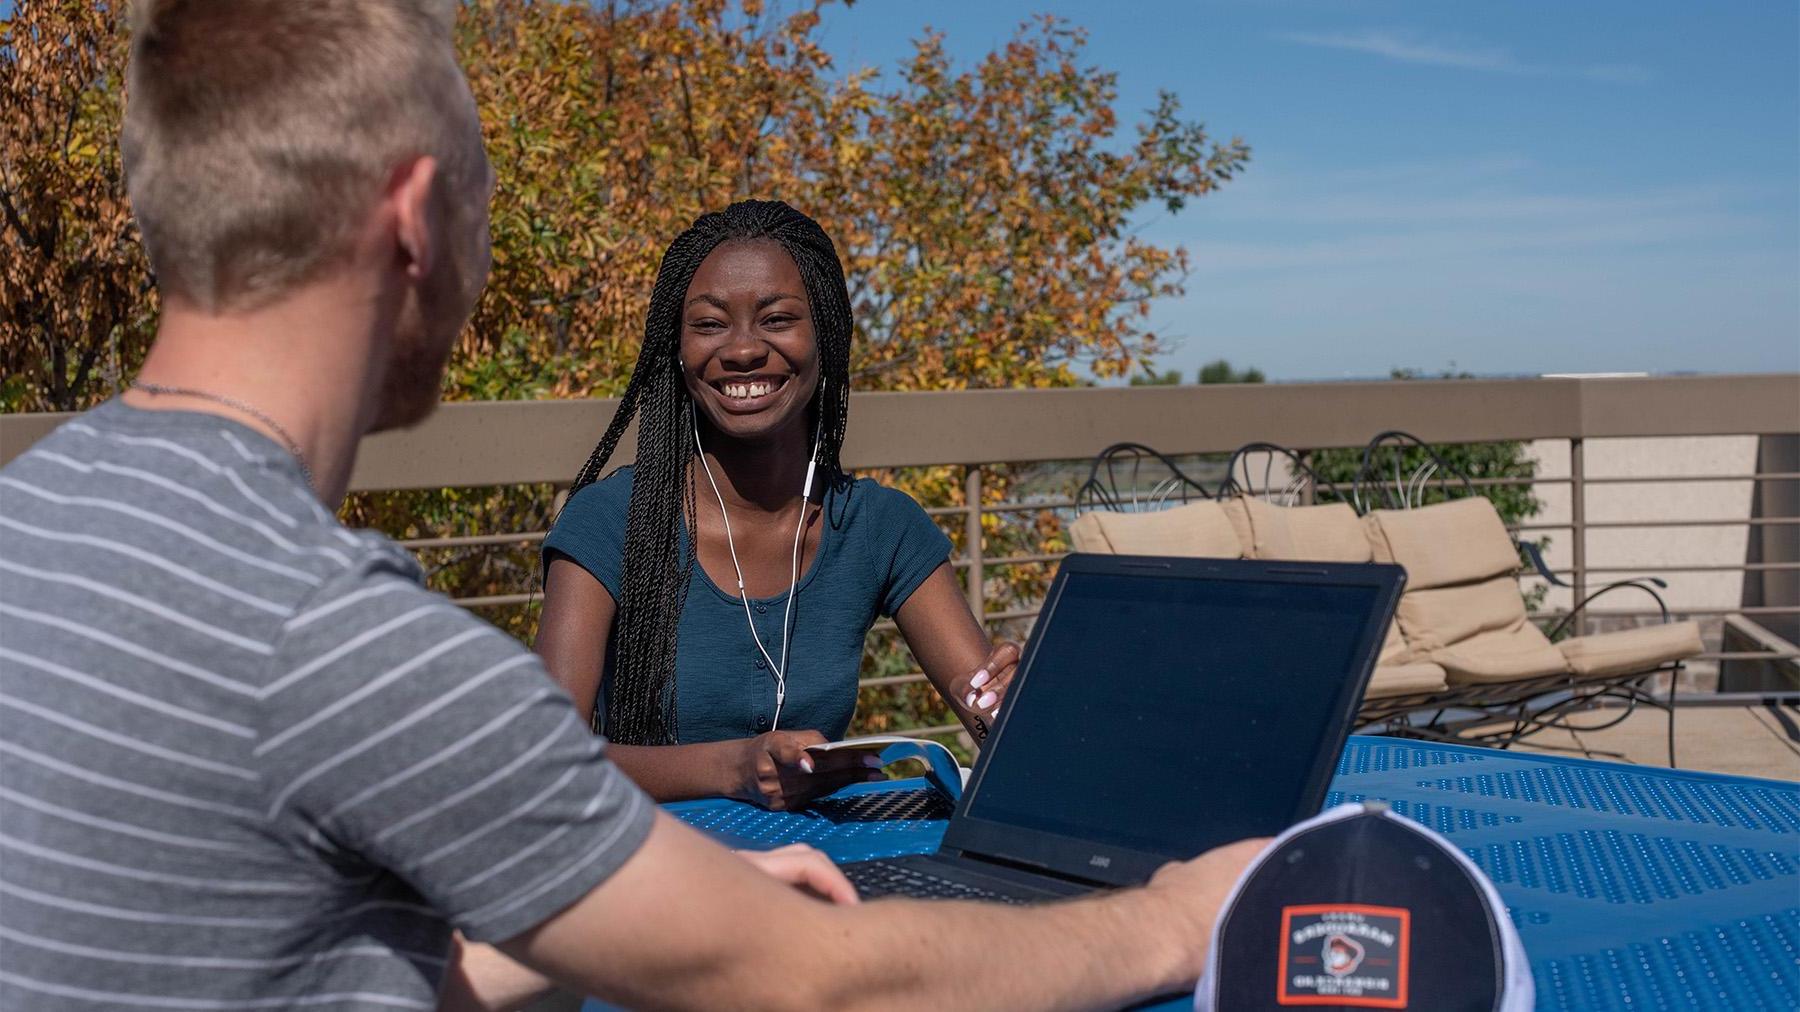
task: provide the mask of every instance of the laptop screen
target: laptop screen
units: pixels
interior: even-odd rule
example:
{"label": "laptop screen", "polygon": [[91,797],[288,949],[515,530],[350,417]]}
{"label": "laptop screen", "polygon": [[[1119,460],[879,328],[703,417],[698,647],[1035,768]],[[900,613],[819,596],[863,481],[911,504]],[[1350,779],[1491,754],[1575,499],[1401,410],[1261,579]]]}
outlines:
{"label": "laptop screen", "polygon": [[1347,686],[1365,659],[1381,599],[1394,591],[1380,579],[1293,581],[1256,572],[1249,578],[1069,571],[1052,613],[1041,619],[1024,678],[1015,684],[998,737],[962,814],[970,818],[1171,858],[1186,858],[1236,838],[1277,833],[1319,803],[1306,797],[1322,747],[1341,741]]}

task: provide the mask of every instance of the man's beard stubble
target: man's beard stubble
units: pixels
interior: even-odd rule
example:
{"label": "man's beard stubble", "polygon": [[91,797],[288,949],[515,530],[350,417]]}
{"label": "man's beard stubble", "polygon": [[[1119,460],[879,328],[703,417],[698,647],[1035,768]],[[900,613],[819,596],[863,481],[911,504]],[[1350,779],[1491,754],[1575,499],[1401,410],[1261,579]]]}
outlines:
{"label": "man's beard stubble", "polygon": [[429,336],[424,326],[411,326],[395,331],[393,351],[384,376],[380,408],[372,432],[410,427],[424,420],[434,411],[440,399],[442,382],[454,336],[447,339]]}

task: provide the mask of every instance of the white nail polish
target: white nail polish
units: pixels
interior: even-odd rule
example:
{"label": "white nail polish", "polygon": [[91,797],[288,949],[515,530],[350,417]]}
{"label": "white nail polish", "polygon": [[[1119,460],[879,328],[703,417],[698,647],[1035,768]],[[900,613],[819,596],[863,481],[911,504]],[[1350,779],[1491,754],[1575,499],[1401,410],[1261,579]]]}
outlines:
{"label": "white nail polish", "polygon": [[965,705],[970,708],[974,708],[976,704],[977,696],[976,692],[970,691],[965,700]]}
{"label": "white nail polish", "polygon": [[975,705],[983,710],[993,706],[997,702],[998,698],[994,692],[990,691],[981,696]]}
{"label": "white nail polish", "polygon": [[985,669],[977,671],[970,681],[971,687],[978,689],[987,683],[990,677],[989,672]]}

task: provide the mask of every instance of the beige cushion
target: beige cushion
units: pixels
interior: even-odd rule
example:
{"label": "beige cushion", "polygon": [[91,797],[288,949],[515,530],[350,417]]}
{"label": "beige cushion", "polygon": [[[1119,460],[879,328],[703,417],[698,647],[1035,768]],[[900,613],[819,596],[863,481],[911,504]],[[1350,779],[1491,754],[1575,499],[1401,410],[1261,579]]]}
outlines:
{"label": "beige cushion", "polygon": [[1133,513],[1095,511],[1082,514],[1070,528],[1071,542],[1077,551],[1107,554],[1155,555],[1222,558],[1238,558],[1242,555],[1235,532],[1219,503],[1209,501],[1193,503],[1167,510]]}
{"label": "beige cushion", "polygon": [[1071,547],[1075,552],[1110,554],[1111,550],[1110,545],[1106,543],[1100,529],[1097,512],[1088,512],[1078,516],[1068,529]]}
{"label": "beige cushion", "polygon": [[1405,592],[1396,616],[1412,660],[1429,660],[1445,667],[1450,684],[1507,681],[1567,671],[1568,663],[1538,628],[1529,622],[1516,580],[1510,576],[1496,576],[1478,583]]}
{"label": "beige cushion", "polygon": [[1486,498],[1474,497],[1405,510],[1376,510],[1366,518],[1374,561],[1398,563],[1408,571],[1408,588],[1414,591],[1482,580],[1502,574],[1513,574],[1520,567],[1517,552],[1494,506]]}
{"label": "beige cushion", "polygon": [[1348,504],[1340,503],[1291,507],[1277,506],[1258,498],[1241,496],[1222,505],[1247,558],[1272,560],[1365,563],[1373,560],[1373,551],[1361,520]]}
{"label": "beige cushion", "polygon": [[1412,650],[1426,654],[1482,633],[1514,628],[1527,617],[1517,581],[1512,576],[1497,576],[1478,583],[1421,590],[1408,589],[1402,596],[1396,616],[1406,643]]}
{"label": "beige cushion", "polygon": [[1427,652],[1428,658],[1444,667],[1449,684],[1454,685],[1506,682],[1568,672],[1568,664],[1559,651],[1535,625],[1521,619],[1517,626],[1503,630],[1484,632],[1455,644]]}
{"label": "beige cushion", "polygon": [[1404,664],[1384,664],[1376,666],[1364,698],[1375,698],[1441,691],[1447,688],[1445,671],[1440,665],[1427,662]]}
{"label": "beige cushion", "polygon": [[1665,663],[1700,654],[1703,649],[1698,625],[1692,620],[1574,638],[1556,644],[1574,672],[1580,676],[1595,677],[1651,670]]}
{"label": "beige cushion", "polygon": [[1378,657],[1378,665],[1395,665],[1405,663],[1411,660],[1413,651],[1405,642],[1397,619],[1390,621],[1381,651]]}

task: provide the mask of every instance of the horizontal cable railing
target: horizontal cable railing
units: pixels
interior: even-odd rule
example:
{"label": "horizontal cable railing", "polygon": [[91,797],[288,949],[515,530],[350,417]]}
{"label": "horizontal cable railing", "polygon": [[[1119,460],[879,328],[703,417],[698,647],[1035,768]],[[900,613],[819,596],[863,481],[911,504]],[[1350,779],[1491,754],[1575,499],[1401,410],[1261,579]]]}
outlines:
{"label": "horizontal cable railing", "polygon": [[[993,539],[1043,513],[1066,523],[1079,507],[1074,490],[1093,455],[1112,442],[1140,442],[1182,461],[1206,457],[1214,468],[1239,445],[1265,440],[1307,452],[1359,447],[1376,432],[1401,428],[1433,444],[1549,441],[1568,448],[1567,470],[1552,474],[1471,479],[1479,491],[1544,488],[1565,499],[1563,517],[1531,518],[1510,526],[1514,533],[1552,536],[1569,556],[1551,571],[1574,586],[1576,596],[1613,578],[1743,574],[1775,585],[1800,568],[1794,553],[1800,461],[1790,455],[1735,472],[1713,463],[1682,473],[1587,473],[1598,440],[1732,435],[1800,440],[1800,373],[1712,377],[1444,381],[1006,391],[854,395],[843,461],[851,469],[956,468],[951,501],[922,503],[960,545],[953,559],[973,609],[988,623],[1013,630],[1036,616],[1036,603],[1006,584],[1011,575],[1055,564],[1064,554],[1020,537]],[[610,400],[449,404],[417,429],[372,437],[363,444],[351,486],[358,491],[535,486],[560,491],[617,406]],[[1714,508],[1692,517],[1662,514],[1591,517],[1587,491],[1598,486],[1653,497],[1658,488],[1693,490],[1736,483],[1787,507],[1732,515]],[[1765,557],[1628,559],[1591,557],[1590,533],[1663,539],[1682,531],[1735,531],[1776,549]],[[407,536],[400,543],[432,560],[514,552],[513,573],[547,536],[544,530]],[[1683,617],[1784,619],[1800,613],[1793,598],[1675,608]],[[0,414],[0,464],[19,454],[66,416]],[[542,601],[533,563],[523,586],[489,583],[494,593],[461,595],[458,604],[484,610],[516,608]],[[995,481],[1012,481],[1036,465],[1064,482],[1039,482],[1031,496],[984,502]],[[1790,660],[1795,653],[1719,649],[1702,656],[1707,661]],[[915,684],[924,676],[912,671],[868,677],[861,685],[878,690]],[[1627,621],[1655,616],[1650,608],[1618,607],[1591,611],[1597,619]],[[636,437],[629,430],[616,456],[629,461]],[[891,637],[895,623],[883,620],[872,631]],[[1533,618],[1557,619],[1554,608],[1534,611]]]}

